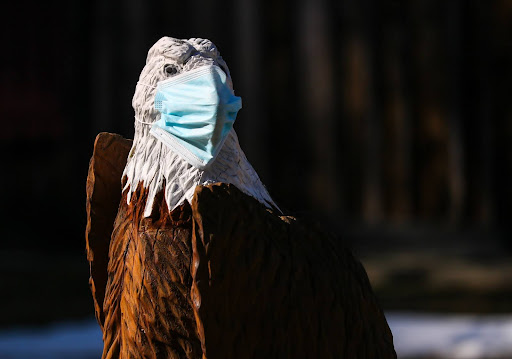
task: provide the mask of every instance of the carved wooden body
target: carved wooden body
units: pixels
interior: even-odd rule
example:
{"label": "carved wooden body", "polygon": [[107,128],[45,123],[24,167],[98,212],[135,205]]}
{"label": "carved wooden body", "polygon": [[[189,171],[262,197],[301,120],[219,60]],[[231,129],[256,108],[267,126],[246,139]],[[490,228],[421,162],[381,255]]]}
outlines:
{"label": "carved wooden body", "polygon": [[[396,358],[391,333],[384,316],[376,301],[363,267],[342,244],[339,239],[325,232],[320,227],[276,214],[232,185],[215,184],[197,187],[191,206],[187,202],[170,213],[162,195],[149,218],[142,218],[146,191],[140,185],[129,205],[122,195],[111,238],[105,226],[95,232],[94,220],[106,206],[95,208],[94,195],[99,183],[92,178],[99,145],[103,141],[100,136],[95,147],[88,183],[88,250],[91,267],[91,287],[95,301],[97,318],[104,331],[104,358]],[[96,274],[95,253],[110,240],[108,280]],[[112,218],[112,214],[104,214],[104,218]],[[109,174],[116,177],[116,170]]]}

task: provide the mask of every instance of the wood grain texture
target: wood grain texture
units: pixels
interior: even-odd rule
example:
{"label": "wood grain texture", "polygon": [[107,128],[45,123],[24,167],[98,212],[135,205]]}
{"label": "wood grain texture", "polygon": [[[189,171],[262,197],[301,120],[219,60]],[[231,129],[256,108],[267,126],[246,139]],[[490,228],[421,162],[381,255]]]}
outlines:
{"label": "wood grain texture", "polygon": [[193,247],[193,282],[192,295],[204,354],[207,359],[227,358],[396,358],[391,332],[373,293],[364,268],[343,245],[341,241],[313,224],[307,224],[290,217],[279,217],[231,185],[217,184],[197,188],[192,207],[194,220]]}
{"label": "wood grain texture", "polygon": [[131,201],[127,202],[127,190],[120,196],[122,166],[130,143],[118,136],[100,135],[96,142],[87,185],[87,203],[88,225],[86,233],[88,256],[91,266],[91,285],[97,317],[103,331],[104,349],[102,358],[200,358],[205,359],[228,358],[396,358],[391,332],[373,293],[364,268],[343,245],[340,239],[324,231],[320,226],[273,212],[232,185],[220,183],[197,187],[191,207],[187,202],[170,213],[163,192],[156,197],[150,217],[143,216],[148,193],[141,183],[133,193]]}
{"label": "wood grain texture", "polygon": [[94,303],[96,317],[101,327],[103,327],[104,317],[102,308],[107,280],[108,249],[121,195],[121,177],[132,142],[117,134],[101,133],[96,136],[93,150],[93,154],[90,161],[86,187],[86,202],[87,224],[85,236],[87,256],[90,266],[90,277],[89,281]]}
{"label": "wood grain texture", "polygon": [[195,320],[190,298],[191,278],[190,272],[191,254],[191,232],[192,226],[190,206],[186,203],[170,213],[162,195],[156,203],[150,217],[143,218],[144,205],[148,192],[140,186],[134,193],[130,204],[126,204],[126,192],[122,197],[112,236],[109,255],[108,276],[104,305],[105,318],[103,358],[201,358],[202,352],[195,325]]}

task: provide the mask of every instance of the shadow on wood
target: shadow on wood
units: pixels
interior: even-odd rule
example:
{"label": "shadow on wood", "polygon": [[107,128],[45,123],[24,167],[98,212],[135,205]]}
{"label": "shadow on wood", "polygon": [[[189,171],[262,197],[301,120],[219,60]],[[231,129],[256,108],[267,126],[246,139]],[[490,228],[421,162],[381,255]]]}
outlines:
{"label": "shadow on wood", "polygon": [[[156,200],[151,217],[142,218],[147,193],[140,184],[130,203],[126,202],[126,193],[120,196],[121,175],[114,171],[102,173],[107,167],[94,166],[98,152],[95,148],[88,179],[88,257],[91,264],[91,288],[95,299],[97,316],[104,333],[104,358],[387,358],[396,358],[391,332],[372,291],[364,268],[343,245],[340,239],[329,234],[318,225],[310,224],[271,211],[232,185],[218,184],[197,187],[191,206],[187,203],[169,213],[163,194]],[[108,205],[90,199],[103,191],[102,185],[117,182],[111,191],[118,191],[121,201]],[[102,239],[97,231],[91,236],[95,218],[112,219],[111,226],[103,225]],[[103,256],[97,264],[97,251],[110,243],[108,269]],[[105,135],[109,141],[124,141],[114,135],[100,134],[96,142],[97,147]],[[106,292],[102,308],[98,305],[103,288]],[[118,169],[124,166],[125,160],[112,157],[112,161],[119,161]],[[92,271],[101,265],[105,265],[104,271]],[[108,281],[98,276],[108,272]],[[104,196],[106,201],[115,200],[112,196]],[[104,176],[110,176],[110,180],[98,181]],[[107,228],[113,228],[112,241]]]}

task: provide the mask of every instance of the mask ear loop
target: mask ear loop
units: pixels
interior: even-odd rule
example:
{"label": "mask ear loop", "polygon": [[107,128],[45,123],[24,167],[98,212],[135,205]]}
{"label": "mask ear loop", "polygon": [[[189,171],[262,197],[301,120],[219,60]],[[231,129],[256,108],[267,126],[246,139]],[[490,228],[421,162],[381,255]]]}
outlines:
{"label": "mask ear loop", "polygon": [[[153,122],[146,122],[141,120],[136,116],[134,116],[135,120],[140,123],[143,124],[149,125],[153,125],[155,123]],[[138,84],[155,89],[158,87],[154,86],[138,81],[137,84]]]}
{"label": "mask ear loop", "polygon": [[146,122],[141,120],[136,116],[134,116],[135,120],[140,123],[143,124],[148,125],[152,125],[155,123],[153,122]]}
{"label": "mask ear loop", "polygon": [[144,86],[156,89],[158,87],[150,85],[139,81],[138,80],[137,84],[140,84]]}

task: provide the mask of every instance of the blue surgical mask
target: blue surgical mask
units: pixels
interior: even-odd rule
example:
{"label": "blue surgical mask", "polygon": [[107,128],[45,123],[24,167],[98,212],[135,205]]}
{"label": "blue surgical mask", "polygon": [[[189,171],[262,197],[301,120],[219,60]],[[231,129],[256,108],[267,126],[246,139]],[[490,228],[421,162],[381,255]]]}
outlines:
{"label": "blue surgical mask", "polygon": [[241,107],[241,98],[234,95],[232,90],[227,84],[227,76],[218,66],[208,65],[173,77],[158,83],[154,103],[155,109],[161,113],[161,119],[153,124],[150,133],[160,140],[192,165],[200,169],[204,169],[214,161],[233,126],[237,113]]}

